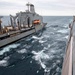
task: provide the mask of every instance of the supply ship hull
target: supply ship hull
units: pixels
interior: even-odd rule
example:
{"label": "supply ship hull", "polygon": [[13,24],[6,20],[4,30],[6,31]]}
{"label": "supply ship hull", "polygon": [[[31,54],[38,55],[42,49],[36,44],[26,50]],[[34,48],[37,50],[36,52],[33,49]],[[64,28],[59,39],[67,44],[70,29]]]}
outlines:
{"label": "supply ship hull", "polygon": [[[0,40],[1,38],[0,43],[0,47],[4,46],[11,43],[16,41],[27,36],[37,32],[45,27],[46,23],[42,24],[44,25],[37,25],[34,27],[27,29],[23,29],[9,33],[10,34],[7,33],[0,35]],[[3,37],[3,35],[4,35],[4,36]],[[3,40],[3,38],[4,38],[4,39]]]}

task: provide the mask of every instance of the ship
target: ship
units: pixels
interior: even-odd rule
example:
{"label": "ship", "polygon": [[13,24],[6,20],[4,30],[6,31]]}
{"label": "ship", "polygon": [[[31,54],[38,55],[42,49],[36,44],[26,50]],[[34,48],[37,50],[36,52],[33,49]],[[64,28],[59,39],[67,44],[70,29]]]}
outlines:
{"label": "ship", "polygon": [[37,32],[44,28],[45,28],[45,27],[47,23],[44,23],[43,21],[43,17],[36,13],[35,10],[34,5],[30,3],[27,3],[26,6],[27,6],[27,10],[23,12],[21,11],[15,14],[17,15],[15,16],[10,15],[10,25],[6,26],[2,26],[1,22],[2,23],[1,19],[2,17],[0,19],[0,47],[2,47],[9,44],[21,39],[22,38],[23,38]]}
{"label": "ship", "polygon": [[62,71],[61,75],[75,75],[75,16],[73,16],[73,20],[72,21],[69,25],[70,31],[68,40],[67,44],[64,58],[63,62]]}

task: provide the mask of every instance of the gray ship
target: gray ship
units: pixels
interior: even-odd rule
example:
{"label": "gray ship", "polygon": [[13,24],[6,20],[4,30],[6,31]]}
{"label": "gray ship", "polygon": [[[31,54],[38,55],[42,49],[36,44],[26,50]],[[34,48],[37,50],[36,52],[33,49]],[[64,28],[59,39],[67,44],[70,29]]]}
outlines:
{"label": "gray ship", "polygon": [[64,59],[62,69],[62,75],[75,75],[75,16],[73,16],[73,21],[69,24],[70,32],[68,41],[67,45]]}
{"label": "gray ship", "polygon": [[42,29],[44,28],[47,23],[43,23],[43,19],[42,16],[41,16],[35,12],[34,5],[29,3],[28,3],[25,5],[29,8],[25,11],[27,12],[22,12],[16,13],[16,16],[14,16],[10,15],[10,20],[11,24],[7,26],[2,27],[1,24],[2,22],[0,18],[0,47],[4,46],[18,40],[31,34],[37,32]]}

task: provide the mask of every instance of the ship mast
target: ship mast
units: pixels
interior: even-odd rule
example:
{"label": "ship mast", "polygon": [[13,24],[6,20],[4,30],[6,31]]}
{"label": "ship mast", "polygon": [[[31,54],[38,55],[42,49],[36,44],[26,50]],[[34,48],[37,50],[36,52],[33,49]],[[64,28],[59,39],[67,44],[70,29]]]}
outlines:
{"label": "ship mast", "polygon": [[29,1],[26,5],[28,8],[28,13],[29,11],[29,5],[30,7]]}

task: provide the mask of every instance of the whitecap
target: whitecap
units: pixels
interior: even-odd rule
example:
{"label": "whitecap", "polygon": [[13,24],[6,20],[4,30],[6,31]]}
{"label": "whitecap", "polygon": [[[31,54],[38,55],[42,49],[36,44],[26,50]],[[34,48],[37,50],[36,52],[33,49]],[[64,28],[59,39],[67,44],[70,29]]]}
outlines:
{"label": "whitecap", "polygon": [[45,43],[47,41],[39,40],[39,43]]}
{"label": "whitecap", "polygon": [[69,32],[65,29],[61,29],[63,30],[58,30],[57,32],[63,33],[67,33]]}
{"label": "whitecap", "polygon": [[29,41],[33,38],[29,37],[25,40],[28,41]]}
{"label": "whitecap", "polygon": [[0,66],[7,66],[8,64],[6,60],[1,60],[0,62]]}
{"label": "whitecap", "polygon": [[54,32],[50,32],[50,34],[56,34]]}
{"label": "whitecap", "polygon": [[49,51],[53,54],[57,52],[54,50]]}
{"label": "whitecap", "polygon": [[19,50],[16,52],[23,54],[23,53],[27,53],[27,50],[25,49],[21,49],[23,50]]}
{"label": "whitecap", "polygon": [[0,51],[0,55],[2,55],[6,52],[9,52],[11,48],[16,48],[21,44],[12,44],[14,45],[10,45],[4,48],[2,48],[4,49]]}
{"label": "whitecap", "polygon": [[5,66],[3,67],[8,66],[8,61],[10,57],[8,57],[10,56],[6,57],[2,60],[0,60],[0,66]]}
{"label": "whitecap", "polygon": [[32,63],[32,61],[29,62]]}
{"label": "whitecap", "polygon": [[52,45],[48,44],[48,48],[52,47],[50,46]]}
{"label": "whitecap", "polygon": [[66,24],[62,27],[68,28],[68,24]]}
{"label": "whitecap", "polygon": [[58,50],[51,49],[52,50],[50,50],[47,52],[51,55],[54,54],[58,52]]}
{"label": "whitecap", "polygon": [[33,40],[34,39],[40,40],[44,38],[42,37],[40,37],[32,36]]}
{"label": "whitecap", "polygon": [[69,37],[70,36],[65,36],[64,38],[68,39]]}
{"label": "whitecap", "polygon": [[50,70],[51,69],[47,68],[43,71],[46,72],[50,72]]}
{"label": "whitecap", "polygon": [[58,60],[57,59],[56,63],[60,63],[62,61]]}
{"label": "whitecap", "polygon": [[49,49],[46,47],[44,47],[44,50]]}
{"label": "whitecap", "polygon": [[[44,53],[44,50],[38,52],[32,51],[33,54],[35,55],[32,58],[39,62],[38,62],[44,70],[46,68],[46,65],[45,64],[46,63],[46,60],[48,60],[50,59],[49,56],[46,53]],[[44,60],[43,62],[42,60]],[[45,63],[44,63],[45,62]]]}
{"label": "whitecap", "polygon": [[56,70],[58,72],[60,72],[60,68],[58,66]]}
{"label": "whitecap", "polygon": [[49,57],[45,52],[44,54],[44,50],[38,52],[32,51],[32,53],[33,53],[36,60],[43,59],[49,59]]}
{"label": "whitecap", "polygon": [[45,69],[46,67],[46,66],[40,59],[39,62],[42,68]]}
{"label": "whitecap", "polygon": [[32,43],[36,42],[38,40],[33,40]]}
{"label": "whitecap", "polygon": [[53,69],[56,65],[56,62],[55,64],[54,62],[52,67]]}
{"label": "whitecap", "polygon": [[39,73],[39,70],[37,70],[37,73]]}
{"label": "whitecap", "polygon": [[3,59],[5,60],[9,60],[10,57],[8,56]]}

